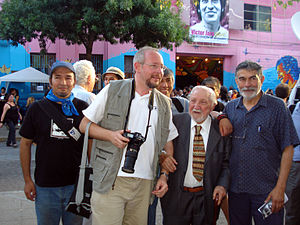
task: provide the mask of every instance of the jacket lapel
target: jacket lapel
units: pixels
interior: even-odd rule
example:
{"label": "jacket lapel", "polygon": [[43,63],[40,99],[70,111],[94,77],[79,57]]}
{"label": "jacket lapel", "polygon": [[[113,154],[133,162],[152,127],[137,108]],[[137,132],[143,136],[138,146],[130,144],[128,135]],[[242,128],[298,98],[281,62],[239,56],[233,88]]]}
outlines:
{"label": "jacket lapel", "polygon": [[219,129],[220,128],[216,127],[214,122],[212,118],[210,129],[207,145],[205,160],[205,164],[206,164],[209,158],[212,154],[215,147],[219,141],[219,140],[221,137],[217,129]]}
{"label": "jacket lapel", "polygon": [[[191,117],[188,115],[185,120],[182,124],[186,124],[184,125],[183,126],[183,130],[184,128],[183,134],[187,134],[186,135],[184,139],[184,143],[182,143],[182,149],[187,149],[184,153],[184,172],[188,171],[187,170],[188,163],[189,157],[190,142],[191,128]],[[186,146],[188,147],[185,147]]]}

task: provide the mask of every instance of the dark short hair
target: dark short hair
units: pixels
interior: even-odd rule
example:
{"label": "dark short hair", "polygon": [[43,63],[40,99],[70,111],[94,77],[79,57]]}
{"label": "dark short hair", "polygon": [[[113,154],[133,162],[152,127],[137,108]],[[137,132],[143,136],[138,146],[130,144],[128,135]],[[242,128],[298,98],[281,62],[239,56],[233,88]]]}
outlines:
{"label": "dark short hair", "polygon": [[207,86],[205,85],[209,84],[213,84],[215,87],[215,84],[218,88],[219,89],[221,88],[221,84],[218,78],[211,76],[210,76],[206,78],[202,81],[201,85]]}
{"label": "dark short hair", "polygon": [[257,71],[258,74],[261,78],[262,74],[262,68],[258,63],[246,60],[246,61],[241,62],[236,68],[235,72],[235,76],[237,76],[238,71],[244,69],[249,71],[253,71],[253,70]]}
{"label": "dark short hair", "polygon": [[166,77],[171,76],[173,77],[174,75],[173,71],[171,69],[167,68],[164,70],[164,75],[162,76]]}
{"label": "dark short hair", "polygon": [[290,93],[290,89],[288,85],[289,84],[284,83],[280,83],[280,85],[279,83],[275,89],[275,95],[280,98],[284,99],[288,97]]}
{"label": "dark short hair", "polygon": [[[221,12],[220,21],[222,21],[225,15],[225,10],[226,0],[219,0],[221,4]],[[202,0],[199,0],[199,3],[197,7],[197,12],[199,20],[202,20],[200,7],[201,1]]]}

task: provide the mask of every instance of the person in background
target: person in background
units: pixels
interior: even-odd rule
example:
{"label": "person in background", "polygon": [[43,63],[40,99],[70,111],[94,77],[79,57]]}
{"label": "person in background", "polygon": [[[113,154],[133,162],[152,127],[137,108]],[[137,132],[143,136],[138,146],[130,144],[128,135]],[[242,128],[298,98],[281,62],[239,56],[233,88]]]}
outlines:
{"label": "person in background", "polygon": [[[86,102],[90,105],[94,100],[96,96],[94,93],[92,93],[96,80],[97,80],[94,66],[93,66],[92,62],[91,62],[87,60],[80,60],[73,65],[75,70],[76,82],[76,84],[72,91],[73,92],[75,97],[81,100]],[[91,225],[92,223],[92,217],[91,215],[89,219],[85,218],[83,218],[83,225]],[[91,140],[89,146],[92,146],[92,142]]]}
{"label": "person in background", "polygon": [[0,115],[2,115],[3,109],[4,106],[7,100],[7,96],[8,94],[6,92],[6,88],[4,87],[1,88],[0,99]]}
{"label": "person in background", "polygon": [[[172,70],[168,68],[164,69],[164,74],[161,81],[157,88],[158,92],[159,91],[168,97],[171,98],[172,102],[171,106],[172,114],[173,115],[180,113],[187,112],[188,112],[189,102],[186,98],[175,96],[177,97],[171,97],[171,94],[173,90],[174,86],[174,75]],[[174,172],[176,167],[177,162],[176,161],[173,157],[173,152],[163,152],[161,155],[160,159],[161,163],[168,164],[170,165],[166,167],[171,167],[168,172]],[[148,225],[155,225],[156,219],[156,209],[158,201],[159,200],[156,196],[153,202],[149,207],[148,214]]]}
{"label": "person in background", "polygon": [[109,67],[106,71],[102,76],[102,78],[104,82],[104,86],[106,86],[111,82],[109,81],[116,80],[121,80],[125,78],[124,72],[119,69],[120,68],[114,67]]}
{"label": "person in background", "polygon": [[18,106],[19,95],[19,91],[18,90],[14,88],[10,88],[9,94],[12,94],[14,96],[15,100],[14,101],[17,106]]}
{"label": "person in background", "polygon": [[[217,98],[218,100],[220,92],[221,84],[218,78],[210,76],[201,81],[203,82],[200,84],[210,88],[214,91]],[[220,112],[222,112],[224,110],[224,106],[222,102],[218,101],[217,100],[217,105],[215,107],[213,111]]]}
{"label": "person in background", "polygon": [[21,121],[22,117],[21,114],[20,114],[17,106],[14,101],[14,95],[10,94],[9,96],[8,94],[8,99],[5,105],[4,104],[2,115],[1,114],[0,128],[3,127],[3,124],[6,123],[9,129],[8,136],[6,144],[8,146],[17,147],[16,140],[16,126],[18,123],[18,119],[20,119]]}
{"label": "person in background", "polygon": [[288,85],[288,84],[285,83],[281,83],[277,85],[275,89],[275,95],[280,98],[283,99],[284,102],[287,103],[288,98],[290,94],[290,89]]}
{"label": "person in background", "polygon": [[33,96],[29,96],[31,97],[28,97],[26,102],[25,111],[24,109],[22,113],[20,114],[24,115],[21,117],[25,118],[27,112],[30,106],[35,102],[35,98]]}
{"label": "person in background", "polygon": [[164,71],[164,74],[160,83],[158,87],[157,88],[160,92],[164,94],[168,97],[171,98],[172,102],[171,108],[173,114],[185,112],[188,112],[189,102],[186,98],[181,97],[177,96],[175,97],[171,97],[171,94],[174,87],[174,75],[172,70],[168,68],[167,67]]}
{"label": "person in background", "polygon": [[273,90],[271,89],[267,89],[266,92],[266,94],[273,95],[274,95]]}
{"label": "person in background", "polygon": [[[286,204],[286,208],[285,225],[296,225],[300,224],[300,215],[299,211],[300,207],[300,147],[299,145],[294,148],[294,152],[292,165],[290,171],[289,177],[287,182],[286,193],[288,197],[288,201]],[[298,102],[292,115],[293,121],[297,132],[298,138],[300,138],[300,102]]]}
{"label": "person in background", "polygon": [[86,60],[81,60],[77,62],[73,65],[73,66],[75,70],[76,80],[76,84],[72,91],[72,92],[76,98],[80,99],[86,102],[90,105],[91,103],[95,98],[95,94],[93,93],[92,92],[95,84],[96,78],[96,76],[95,69],[91,61]]}
{"label": "person in background", "polygon": [[220,96],[219,100],[225,107],[230,100],[231,100],[229,96],[229,93],[226,87],[225,86],[221,86],[220,92]]}

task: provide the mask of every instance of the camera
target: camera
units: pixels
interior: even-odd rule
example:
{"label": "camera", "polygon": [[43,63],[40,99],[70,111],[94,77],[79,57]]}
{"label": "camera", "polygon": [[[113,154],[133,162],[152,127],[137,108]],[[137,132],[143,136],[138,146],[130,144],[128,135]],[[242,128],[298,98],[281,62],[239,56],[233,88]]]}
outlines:
{"label": "camera", "polygon": [[272,201],[270,201],[268,202],[263,204],[258,210],[262,215],[264,220],[266,218],[268,217],[268,216],[272,214]]}
{"label": "camera", "polygon": [[122,168],[122,171],[128,173],[134,173],[134,168],[136,160],[138,156],[138,153],[140,149],[140,146],[144,143],[146,139],[139,133],[137,132],[133,133],[129,132],[124,132],[123,136],[129,139],[130,140],[125,154],[125,159],[124,164]]}

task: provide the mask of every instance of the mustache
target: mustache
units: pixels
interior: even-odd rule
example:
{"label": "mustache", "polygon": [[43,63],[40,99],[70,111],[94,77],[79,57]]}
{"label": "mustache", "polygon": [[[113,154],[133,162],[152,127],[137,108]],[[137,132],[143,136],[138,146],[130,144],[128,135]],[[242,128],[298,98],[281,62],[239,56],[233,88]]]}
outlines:
{"label": "mustache", "polygon": [[242,88],[241,91],[256,91],[256,88],[251,87],[249,88]]}
{"label": "mustache", "polygon": [[201,113],[203,112],[199,109],[193,109],[192,112]]}

